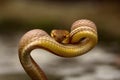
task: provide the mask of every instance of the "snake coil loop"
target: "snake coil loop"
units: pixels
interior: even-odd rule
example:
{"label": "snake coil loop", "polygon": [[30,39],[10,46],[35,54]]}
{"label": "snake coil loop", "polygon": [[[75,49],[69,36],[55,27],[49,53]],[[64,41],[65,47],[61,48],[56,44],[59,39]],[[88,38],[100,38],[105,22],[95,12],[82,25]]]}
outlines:
{"label": "snake coil loop", "polygon": [[68,31],[64,30],[54,30],[51,32],[51,36],[50,36],[44,31],[40,29],[35,29],[27,32],[21,39],[19,45],[19,58],[21,63],[23,67],[27,73],[32,79],[33,80],[47,80],[47,79],[44,73],[31,57],[30,53],[33,49],[40,48],[44,49],[51,52],[56,55],[63,57],[73,57],[81,55],[91,50],[97,43],[98,38],[97,34],[97,30],[95,24],[91,21],[86,19],[82,19],[73,23],[71,28],[71,32],[69,33]]}

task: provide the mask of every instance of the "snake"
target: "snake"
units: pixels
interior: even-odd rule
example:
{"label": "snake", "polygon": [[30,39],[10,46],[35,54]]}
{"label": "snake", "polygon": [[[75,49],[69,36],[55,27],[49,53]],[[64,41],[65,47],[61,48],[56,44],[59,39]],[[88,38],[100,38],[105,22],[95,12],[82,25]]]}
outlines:
{"label": "snake", "polygon": [[66,30],[63,30],[55,29],[51,31],[51,36],[45,31],[41,29],[34,29],[27,32],[23,35],[19,42],[18,51],[19,58],[22,65],[27,74],[29,75],[32,80],[47,80],[47,78],[45,74],[41,68],[39,66],[34,60],[31,55],[31,51],[38,48],[41,49],[43,49],[49,51],[51,53],[61,57],[70,58],[83,55],[84,54],[91,50],[93,48],[94,48],[98,41],[97,29],[95,23],[90,20],[86,19],[81,19],[76,21],[72,24],[70,32]]}

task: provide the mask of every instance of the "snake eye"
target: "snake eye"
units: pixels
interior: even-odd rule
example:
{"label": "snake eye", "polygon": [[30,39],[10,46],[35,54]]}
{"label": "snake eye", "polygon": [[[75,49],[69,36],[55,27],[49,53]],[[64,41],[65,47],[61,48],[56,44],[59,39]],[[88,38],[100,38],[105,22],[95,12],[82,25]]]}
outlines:
{"label": "snake eye", "polygon": [[57,36],[55,35],[51,36],[55,38]]}
{"label": "snake eye", "polygon": [[56,36],[56,34],[55,36],[52,32],[51,35],[51,37],[55,38]]}
{"label": "snake eye", "polygon": [[63,34],[63,38],[68,38],[69,36],[69,32],[67,31]]}
{"label": "snake eye", "polygon": [[64,35],[63,34],[63,38],[66,38],[68,36]]}

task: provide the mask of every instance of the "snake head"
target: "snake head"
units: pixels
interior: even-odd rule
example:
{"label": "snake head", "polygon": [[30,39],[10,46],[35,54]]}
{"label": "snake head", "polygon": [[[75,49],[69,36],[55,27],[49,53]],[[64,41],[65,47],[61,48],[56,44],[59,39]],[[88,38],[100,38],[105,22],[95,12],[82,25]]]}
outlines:
{"label": "snake head", "polygon": [[54,29],[56,30],[52,30],[51,33],[51,37],[55,40],[60,43],[66,44],[69,43],[69,32],[66,30],[62,30]]}

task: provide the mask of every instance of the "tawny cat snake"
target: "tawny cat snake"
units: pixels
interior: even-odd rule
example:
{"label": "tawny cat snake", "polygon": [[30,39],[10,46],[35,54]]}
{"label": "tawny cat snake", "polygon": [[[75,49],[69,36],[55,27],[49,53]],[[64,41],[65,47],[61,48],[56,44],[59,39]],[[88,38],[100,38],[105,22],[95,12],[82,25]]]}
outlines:
{"label": "tawny cat snake", "polygon": [[[96,45],[98,37],[97,36],[97,30],[95,25],[92,21],[84,19],[80,20],[79,20],[75,22],[74,22],[71,28],[71,32],[69,34],[68,32],[63,30],[64,31],[58,30],[53,30],[51,34],[52,36],[52,37],[49,36],[45,31],[38,29],[32,30],[26,33],[21,39],[19,45],[19,55],[20,61],[23,67],[27,73],[32,79],[33,80],[47,80],[47,79],[45,75],[41,69],[38,66],[32,58],[30,54],[30,53],[33,49],[40,48],[47,50],[59,56],[66,57],[73,57],[81,55],[87,52],[93,48]],[[65,31],[65,35],[60,34],[60,33],[64,33]],[[57,32],[59,32],[58,36],[56,36],[57,34]],[[58,41],[56,41],[56,37],[57,39],[58,37]],[[61,39],[59,38],[65,38],[63,39],[59,40]],[[55,39],[51,38],[53,37],[55,38]],[[59,36],[60,35],[62,36]],[[59,43],[60,42],[62,43]]]}

